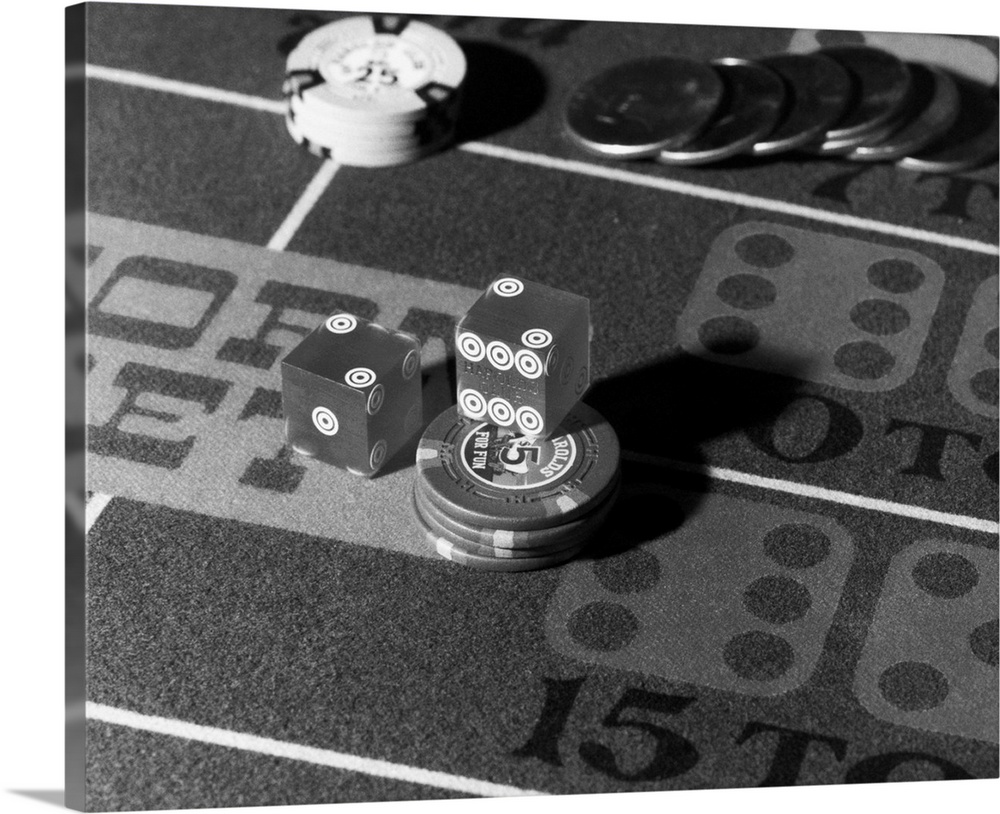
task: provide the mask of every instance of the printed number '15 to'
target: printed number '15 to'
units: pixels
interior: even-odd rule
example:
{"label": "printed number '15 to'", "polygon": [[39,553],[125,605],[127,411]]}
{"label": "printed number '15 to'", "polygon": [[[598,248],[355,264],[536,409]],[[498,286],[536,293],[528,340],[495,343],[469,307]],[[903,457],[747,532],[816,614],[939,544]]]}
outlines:
{"label": "printed number '15 to'", "polygon": [[[648,734],[653,747],[653,755],[647,764],[631,772],[622,769],[611,748],[599,742],[587,740],[580,744],[579,753],[584,762],[594,769],[615,779],[626,781],[659,781],[683,774],[698,762],[698,752],[689,740],[662,726],[643,719],[641,713],[678,714],[694,701],[693,697],[667,695],[636,688],[628,688],[602,721],[603,726],[610,729],[629,729]],[[559,744],[578,694],[585,678],[564,680],[543,679],[546,691],[542,712],[529,739],[512,753],[518,757],[533,757],[555,766],[563,766],[559,750]]]}

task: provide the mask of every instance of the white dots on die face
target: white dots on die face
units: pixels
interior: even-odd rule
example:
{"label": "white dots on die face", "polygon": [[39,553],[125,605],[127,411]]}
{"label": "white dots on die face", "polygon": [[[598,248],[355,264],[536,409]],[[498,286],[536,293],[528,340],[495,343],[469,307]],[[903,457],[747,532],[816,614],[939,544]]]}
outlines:
{"label": "white dots on die face", "polygon": [[487,403],[485,398],[479,391],[472,389],[464,389],[459,395],[459,404],[467,417],[477,419],[482,417],[486,414],[487,408]]}
{"label": "white dots on die face", "polygon": [[460,352],[464,357],[470,361],[475,362],[482,360],[486,354],[486,348],[485,344],[481,338],[475,334],[466,331],[459,336],[457,344]]}
{"label": "white dots on die face", "polygon": [[369,465],[372,470],[376,470],[380,468],[385,461],[387,445],[385,440],[379,440],[373,447],[370,454]]}
{"label": "white dots on die face", "polygon": [[377,377],[374,371],[369,368],[363,367],[356,367],[348,371],[345,376],[345,381],[351,386],[357,388],[363,388],[368,386],[375,382]]}
{"label": "white dots on die face", "polygon": [[514,365],[514,355],[508,347],[504,343],[497,341],[492,341],[487,347],[487,356],[491,364],[499,370],[508,370]]}
{"label": "white dots on die face", "polygon": [[561,360],[561,354],[558,346],[553,346],[549,351],[546,359],[545,368],[546,376],[555,376],[559,371],[559,367]]}
{"label": "white dots on die face", "polygon": [[536,436],[542,432],[544,425],[544,420],[540,413],[535,409],[529,406],[522,406],[516,410],[516,422],[518,426],[525,435],[532,436]]}
{"label": "white dots on die face", "polygon": [[522,349],[517,352],[515,356],[515,366],[520,374],[529,379],[535,379],[540,377],[543,372],[543,365],[541,361],[533,351]]}
{"label": "white dots on die face", "polygon": [[420,428],[422,416],[422,409],[420,403],[415,403],[410,408],[404,420],[404,434],[409,437]]}
{"label": "white dots on die face", "polygon": [[385,392],[382,384],[378,384],[370,391],[367,406],[367,411],[369,415],[375,415],[381,408],[384,402]]}
{"label": "white dots on die face", "polygon": [[413,349],[405,356],[402,366],[402,375],[404,380],[408,380],[413,377],[420,365],[420,355],[418,349]]}
{"label": "white dots on die face", "polygon": [[524,288],[523,283],[515,278],[507,277],[495,281],[492,287],[493,292],[504,297],[512,297],[517,296],[523,292]]}
{"label": "white dots on die face", "polygon": [[504,427],[509,426],[514,423],[515,413],[513,407],[507,400],[499,397],[495,397],[488,402],[487,411],[490,419],[494,424]]}
{"label": "white dots on die face", "polygon": [[346,334],[351,332],[356,329],[358,322],[357,318],[349,314],[337,314],[328,318],[325,323],[325,327],[330,331],[336,334]]}
{"label": "white dots on die face", "polygon": [[529,348],[540,349],[548,346],[553,340],[552,334],[547,330],[539,328],[534,328],[526,331],[522,334],[521,343]]}
{"label": "white dots on die face", "polygon": [[312,423],[317,430],[324,435],[329,436],[335,435],[339,429],[339,423],[334,413],[328,408],[322,406],[318,406],[312,410]]}
{"label": "white dots on die face", "polygon": [[561,366],[560,373],[560,384],[563,386],[567,386],[572,378],[575,367],[575,362],[574,358],[570,353],[564,360]]}

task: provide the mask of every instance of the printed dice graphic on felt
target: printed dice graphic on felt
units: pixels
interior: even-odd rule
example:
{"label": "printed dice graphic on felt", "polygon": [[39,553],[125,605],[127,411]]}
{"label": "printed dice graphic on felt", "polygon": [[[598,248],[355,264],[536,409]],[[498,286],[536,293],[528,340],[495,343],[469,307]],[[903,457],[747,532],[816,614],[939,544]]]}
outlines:
{"label": "printed dice graphic on felt", "polygon": [[282,400],[287,442],[296,451],[364,476],[371,476],[405,444],[421,426],[422,417],[420,347],[416,337],[388,329],[347,313],[336,313],[325,320],[282,360]]}
{"label": "printed dice graphic on felt", "polygon": [[504,276],[496,279],[472,306],[456,327],[457,368],[457,398],[459,414],[471,419],[484,419],[500,427],[515,426],[527,436],[545,438],[551,434],[584,393],[589,383],[590,318],[588,298],[513,276]]}

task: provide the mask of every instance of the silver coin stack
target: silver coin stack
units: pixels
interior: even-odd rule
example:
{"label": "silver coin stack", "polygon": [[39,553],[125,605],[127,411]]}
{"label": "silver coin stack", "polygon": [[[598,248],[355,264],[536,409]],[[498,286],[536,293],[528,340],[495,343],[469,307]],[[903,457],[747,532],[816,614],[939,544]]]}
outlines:
{"label": "silver coin stack", "polygon": [[887,51],[869,46],[854,45],[825,48],[806,54],[777,54],[754,59],[723,58],[706,62],[676,57],[653,57],[619,64],[583,82],[571,95],[565,110],[565,131],[580,148],[602,157],[627,160],[650,158],[667,165],[704,165],[740,156],[761,157],[793,152],[817,156],[836,156],[859,162],[896,162],[899,166],[926,173],[955,173],[983,165],[997,158],[998,124],[996,96],[936,65],[901,60]]}

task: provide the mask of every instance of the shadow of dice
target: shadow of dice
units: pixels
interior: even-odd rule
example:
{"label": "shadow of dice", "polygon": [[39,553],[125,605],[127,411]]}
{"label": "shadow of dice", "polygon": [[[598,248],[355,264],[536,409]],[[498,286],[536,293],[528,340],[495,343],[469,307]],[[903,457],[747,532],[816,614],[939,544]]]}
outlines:
{"label": "shadow of dice", "polygon": [[587,298],[517,277],[505,276],[495,280],[456,326],[457,370],[457,398],[459,414],[471,419],[485,419],[500,427],[516,426],[526,436],[544,438],[549,436],[578,401],[589,385],[590,316]]}
{"label": "shadow of dice", "polygon": [[893,559],[857,669],[854,690],[860,701],[874,716],[890,723],[998,743],[998,552],[942,540],[925,540],[914,544]]}
{"label": "shadow of dice", "polygon": [[783,374],[783,360],[793,357],[807,365],[796,377],[849,390],[886,391],[899,386],[914,374],[943,287],[944,273],[938,265],[916,252],[773,223],[747,222],[725,230],[716,238],[677,327],[679,341],[687,352],[725,364]]}
{"label": "shadow of dice", "polygon": [[282,400],[287,443],[296,451],[360,475],[372,476],[420,429],[422,418],[420,345],[416,337],[400,332],[395,332],[351,314],[337,313],[325,320],[282,360]]}
{"label": "shadow of dice", "polygon": [[[820,656],[853,556],[853,541],[840,525],[824,516],[716,494],[701,496],[697,511],[684,517],[685,493],[653,485],[628,487],[615,510],[619,517],[643,516],[636,501],[653,501],[662,515],[676,517],[676,530],[607,558],[570,563],[551,601],[546,620],[547,639],[558,652],[582,661],[754,696],[773,696],[798,688],[809,678]],[[617,524],[612,513],[603,533],[612,535]]]}

